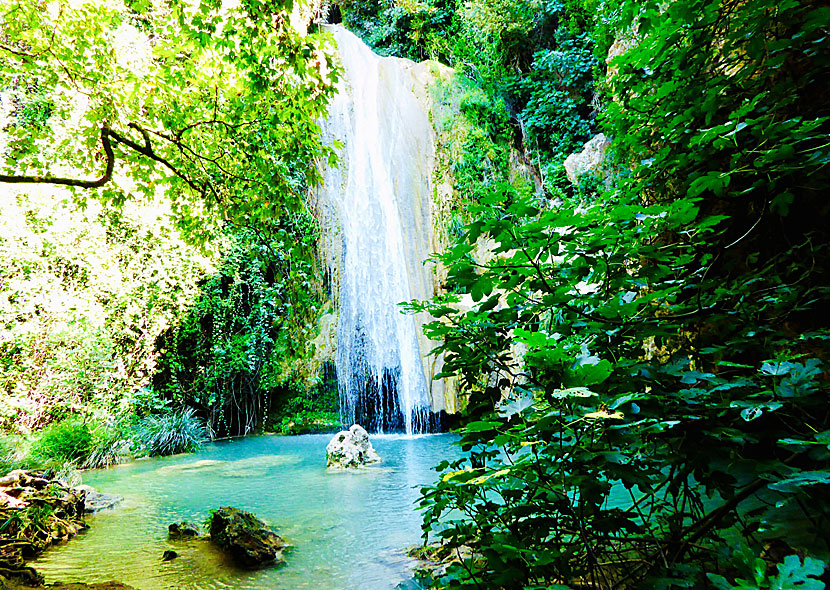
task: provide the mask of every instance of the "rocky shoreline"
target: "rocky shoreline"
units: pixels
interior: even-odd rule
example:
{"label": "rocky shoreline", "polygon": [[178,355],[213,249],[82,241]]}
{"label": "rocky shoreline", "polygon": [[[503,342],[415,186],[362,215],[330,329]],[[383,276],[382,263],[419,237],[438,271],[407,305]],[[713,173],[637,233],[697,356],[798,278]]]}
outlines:
{"label": "rocky shoreline", "polygon": [[[58,588],[65,590],[136,590],[132,587],[115,581],[91,584],[77,582],[45,584],[42,576],[27,563],[51,546],[67,541],[88,527],[84,515],[115,507],[123,500],[119,497],[103,494],[88,486],[72,487],[59,480],[47,478],[42,472],[15,470],[0,478],[0,590],[12,590]],[[283,553],[291,547],[262,521],[252,514],[233,507],[223,507],[211,512],[209,535],[203,535],[197,526],[186,523],[175,523],[169,526],[169,539],[210,541],[228,554],[237,566],[249,569],[283,563]],[[167,551],[161,558],[165,560],[175,559],[178,555],[173,551]]]}
{"label": "rocky shoreline", "polygon": [[66,589],[79,590],[83,588],[102,590],[117,590],[131,588],[116,582],[90,585],[80,584],[59,584],[44,586],[43,579],[34,568],[27,566],[27,562],[40,554],[50,546],[65,542],[87,528],[85,514],[118,505],[121,498],[102,494],[87,486],[72,487],[59,480],[47,478],[42,472],[15,470],[0,478],[0,589],[60,587]]}

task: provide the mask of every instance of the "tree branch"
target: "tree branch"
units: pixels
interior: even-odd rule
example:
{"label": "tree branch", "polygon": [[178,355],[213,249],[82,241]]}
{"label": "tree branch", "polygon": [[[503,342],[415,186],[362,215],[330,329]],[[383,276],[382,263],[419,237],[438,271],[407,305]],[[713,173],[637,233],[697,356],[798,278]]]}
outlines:
{"label": "tree branch", "polygon": [[100,140],[106,156],[106,168],[104,173],[98,180],[84,180],[61,177],[49,176],[5,175],[0,175],[0,182],[5,183],[26,183],[51,184],[84,188],[98,188],[103,186],[111,180],[115,162],[115,158],[110,140],[111,135],[115,137],[106,122],[101,129]]}
{"label": "tree branch", "polygon": [[50,184],[83,188],[99,188],[111,181],[115,163],[115,155],[112,148],[112,140],[129,148],[154,161],[163,165],[184,181],[190,188],[200,194],[205,194],[207,181],[200,186],[166,159],[154,152],[148,132],[136,123],[130,123],[129,127],[138,131],[144,140],[144,144],[142,145],[114,131],[106,123],[101,127],[100,141],[105,153],[106,161],[106,168],[104,173],[98,180],[86,180],[46,175],[42,176],[32,175],[0,175],[0,183],[23,183]]}
{"label": "tree branch", "polygon": [[155,153],[152,147],[148,133],[136,123],[130,123],[129,127],[137,130],[142,136],[145,142],[143,146],[109,129],[108,133],[118,142],[163,165],[180,178],[197,193],[204,194],[204,186],[200,186],[194,181],[189,178],[168,161]]}

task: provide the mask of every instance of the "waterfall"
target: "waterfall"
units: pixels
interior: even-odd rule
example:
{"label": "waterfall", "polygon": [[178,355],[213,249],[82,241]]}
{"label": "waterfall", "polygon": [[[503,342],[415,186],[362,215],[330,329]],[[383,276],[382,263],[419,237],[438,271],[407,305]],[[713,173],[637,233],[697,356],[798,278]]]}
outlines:
{"label": "waterfall", "polygon": [[339,166],[324,169],[324,181],[318,197],[318,208],[322,208],[328,266],[333,278],[333,298],[338,306],[336,364],[343,422],[349,424],[357,422],[374,431],[403,430],[408,434],[429,431],[431,411],[430,385],[419,345],[420,320],[401,312],[400,302],[431,297],[434,293],[432,269],[423,263],[430,253],[431,220],[430,216],[432,163],[434,159],[433,130],[427,111],[414,92],[418,84],[414,61],[377,56],[353,34],[339,26],[328,26],[336,41],[344,71],[326,121],[322,124],[325,141],[338,146]]}

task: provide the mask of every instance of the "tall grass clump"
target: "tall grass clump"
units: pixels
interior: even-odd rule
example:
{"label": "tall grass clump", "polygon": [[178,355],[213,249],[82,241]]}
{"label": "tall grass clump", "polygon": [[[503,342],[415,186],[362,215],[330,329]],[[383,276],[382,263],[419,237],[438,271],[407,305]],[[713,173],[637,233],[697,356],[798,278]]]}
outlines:
{"label": "tall grass clump", "polygon": [[89,454],[83,464],[83,468],[104,468],[128,461],[132,457],[134,444],[133,438],[134,434],[123,425],[117,424],[103,424],[94,430]]}
{"label": "tall grass clump", "polygon": [[47,468],[68,463],[77,464],[83,463],[90,453],[93,435],[87,423],[75,417],[71,417],[47,426],[32,443],[28,461],[36,467]]}
{"label": "tall grass clump", "polygon": [[6,436],[0,436],[0,475],[3,475],[19,467],[19,462],[16,451],[16,443],[13,438]]}
{"label": "tall grass clump", "polygon": [[135,442],[139,447],[141,453],[150,456],[160,456],[186,452],[195,452],[209,437],[203,421],[196,416],[192,408],[185,408],[180,410],[170,410],[160,414],[149,415],[141,420],[136,426],[134,438]]}

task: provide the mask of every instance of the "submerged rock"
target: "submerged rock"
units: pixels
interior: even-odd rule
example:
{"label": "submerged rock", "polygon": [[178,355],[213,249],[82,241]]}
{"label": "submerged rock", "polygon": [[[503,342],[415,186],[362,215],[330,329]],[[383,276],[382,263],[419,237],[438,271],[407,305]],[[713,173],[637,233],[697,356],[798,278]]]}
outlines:
{"label": "submerged rock", "polygon": [[238,565],[249,568],[257,567],[276,560],[282,562],[282,553],[286,546],[285,542],[263,522],[250,513],[233,507],[221,507],[213,513],[210,523],[210,536],[213,543],[227,552]]}
{"label": "submerged rock", "polygon": [[33,568],[20,565],[18,566],[0,561],[0,589],[7,590],[5,589],[31,588],[37,588],[44,583],[44,577]]}
{"label": "submerged rock", "polygon": [[78,492],[83,492],[84,496],[84,513],[93,514],[103,510],[111,509],[123,502],[123,497],[115,495],[102,493],[88,485],[83,485],[72,488]]}
{"label": "submerged rock", "polygon": [[357,468],[362,466],[381,462],[381,458],[373,448],[367,432],[359,425],[355,424],[347,431],[341,431],[330,441],[326,448],[327,458],[327,467],[342,469]]}
{"label": "submerged rock", "polygon": [[198,461],[177,465],[167,465],[159,468],[159,471],[165,472],[172,471],[185,471],[183,472],[198,471],[208,469],[225,464],[226,462],[222,460],[198,460]]}
{"label": "submerged rock", "polygon": [[168,540],[185,540],[199,538],[202,534],[200,526],[184,521],[177,523],[173,523],[168,526]]}
{"label": "submerged rock", "polygon": [[115,581],[108,581],[110,582],[97,583],[93,584],[77,583],[55,585],[51,585],[48,587],[58,587],[62,590],[135,590],[135,588]]}
{"label": "submerged rock", "polygon": [[468,545],[462,545],[458,547],[452,547],[438,543],[432,543],[427,545],[410,547],[406,552],[408,556],[417,561],[415,580],[422,579],[436,579],[445,575],[450,564],[462,562],[469,559],[475,559],[476,555]]}

